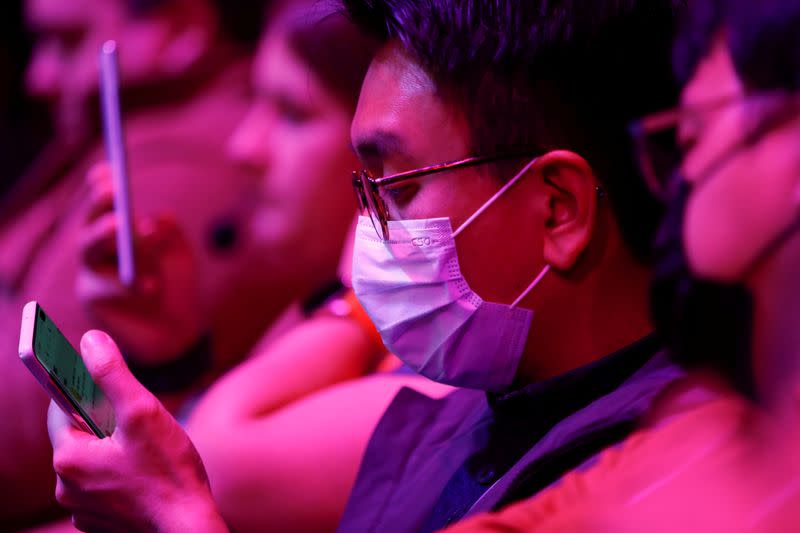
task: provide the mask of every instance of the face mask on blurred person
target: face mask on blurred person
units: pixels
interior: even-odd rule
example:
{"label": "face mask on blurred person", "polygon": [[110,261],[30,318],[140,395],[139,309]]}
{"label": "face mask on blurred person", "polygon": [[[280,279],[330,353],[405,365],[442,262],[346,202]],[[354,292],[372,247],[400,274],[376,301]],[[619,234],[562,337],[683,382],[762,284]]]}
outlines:
{"label": "face mask on blurred person", "polygon": [[[418,373],[438,382],[460,387],[499,392],[505,390],[512,384],[524,350],[534,313],[517,305],[534,289],[549,270],[547,265],[523,293],[510,305],[485,302],[471,289],[461,273],[454,240],[474,219],[474,215],[454,233],[449,218],[437,218],[388,222],[391,240],[383,241],[378,238],[369,217],[361,216],[356,231],[352,278],[354,292],[379,331],[386,347]],[[531,165],[527,165],[510,183],[518,181]],[[480,213],[496,200],[496,196],[475,213]]]}
{"label": "face mask on blurred person", "polygon": [[743,284],[724,284],[699,279],[691,273],[682,238],[684,217],[690,189],[683,179],[675,178],[676,186],[657,234],[653,248],[654,272],[650,295],[652,316],[657,330],[669,348],[674,360],[690,368],[703,368],[710,367],[724,376],[743,394],[753,397],[755,393],[750,350],[752,330],[752,297]]}
{"label": "face mask on blurred person", "polygon": [[795,194],[796,171],[790,162],[795,151],[796,135],[787,136],[788,128],[800,115],[800,97],[782,91],[744,96],[739,105],[746,119],[739,115],[739,123],[734,138],[715,143],[714,135],[719,135],[718,131],[699,133],[688,144],[691,148],[684,158],[684,182],[689,184],[691,201],[683,221],[684,245],[693,272],[731,284],[753,280],[763,265],[771,260],[800,228],[800,205]]}

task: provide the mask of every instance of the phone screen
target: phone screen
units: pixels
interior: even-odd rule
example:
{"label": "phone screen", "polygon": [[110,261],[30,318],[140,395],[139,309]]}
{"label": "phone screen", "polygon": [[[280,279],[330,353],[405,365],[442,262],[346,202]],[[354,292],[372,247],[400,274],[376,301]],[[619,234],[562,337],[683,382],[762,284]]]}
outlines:
{"label": "phone screen", "polygon": [[92,379],[81,357],[41,308],[37,306],[33,339],[34,355],[69,399],[94,432],[107,436],[113,432],[115,425],[114,412],[108,400]]}

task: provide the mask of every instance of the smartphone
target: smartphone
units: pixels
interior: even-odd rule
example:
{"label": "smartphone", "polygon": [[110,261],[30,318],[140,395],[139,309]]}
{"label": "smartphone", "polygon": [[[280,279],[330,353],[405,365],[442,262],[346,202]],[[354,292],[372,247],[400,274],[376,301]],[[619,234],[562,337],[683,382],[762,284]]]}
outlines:
{"label": "smartphone", "polygon": [[80,355],[37,303],[33,301],[28,303],[23,310],[19,350],[20,358],[56,403],[78,426],[100,438],[110,436],[115,426],[114,411],[108,400],[92,379]]}
{"label": "smartphone", "polygon": [[111,167],[114,193],[114,209],[118,219],[117,243],[118,273],[121,283],[129,288],[135,283],[134,237],[129,175],[120,108],[119,88],[120,84],[118,52],[116,41],[107,41],[101,46],[99,57],[101,108],[107,156]]}

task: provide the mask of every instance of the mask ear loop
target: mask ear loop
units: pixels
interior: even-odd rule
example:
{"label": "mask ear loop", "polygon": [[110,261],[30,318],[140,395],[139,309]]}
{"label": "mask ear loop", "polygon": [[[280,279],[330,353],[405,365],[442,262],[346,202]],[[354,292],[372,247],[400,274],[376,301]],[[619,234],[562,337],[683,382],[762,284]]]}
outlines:
{"label": "mask ear loop", "polygon": [[539,274],[527,288],[523,292],[510,306],[512,309],[517,307],[520,302],[539,284],[544,277],[551,269],[550,265],[546,265]]}
{"label": "mask ear loop", "polygon": [[508,190],[520,180],[535,163],[539,158],[534,158],[516,175],[507,183],[460,226],[453,234],[453,238],[455,238],[469,226],[472,222],[492,205]]}
{"label": "mask ear loop", "polygon": [[[528,162],[518,173],[461,225],[453,234],[454,239],[470,225],[473,221],[490,207],[505,193],[519,181],[530,169],[535,164],[538,159],[538,157]],[[546,265],[540,273],[518,298],[511,304],[510,308],[515,308],[540,282],[550,270],[550,265]]]}

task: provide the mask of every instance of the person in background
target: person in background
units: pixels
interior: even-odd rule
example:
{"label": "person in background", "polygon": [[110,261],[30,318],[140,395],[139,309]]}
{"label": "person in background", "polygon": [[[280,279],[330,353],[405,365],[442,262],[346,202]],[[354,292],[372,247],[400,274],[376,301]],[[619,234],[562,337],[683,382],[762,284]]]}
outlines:
{"label": "person in background", "polygon": [[[333,529],[341,515],[368,438],[388,403],[400,388],[407,385],[435,396],[449,389],[412,374],[386,373],[400,363],[386,349],[349,288],[352,242],[345,250],[340,271],[342,282],[330,284],[287,313],[252,352],[251,357],[210,387],[189,417],[187,429],[203,459],[216,500],[227,523],[235,529],[249,531],[275,530],[316,531]],[[322,273],[331,279],[356,207],[350,183],[344,177],[358,164],[349,142],[349,129],[361,82],[378,43],[362,34],[329,4],[309,0],[281,2],[271,8],[253,69],[253,99],[250,110],[227,144],[232,162],[259,171],[262,185],[240,206],[252,239],[258,243],[260,255],[252,257],[265,276],[289,283],[308,280],[323,282]],[[143,279],[160,275],[158,301],[180,303],[169,315],[144,306],[135,290],[106,298],[92,288],[113,285],[116,259],[110,179],[106,165],[99,165],[90,177],[95,193],[91,217],[83,231],[86,237],[78,295],[125,349],[129,366],[168,351],[183,351],[187,347],[170,344],[176,326],[173,317],[192,316],[192,259],[187,246],[171,246],[167,253],[143,220],[139,232]],[[274,502],[270,507],[258,504],[264,498]]]}
{"label": "person in background", "polygon": [[[224,143],[246,111],[247,60],[220,30],[216,8],[205,0],[82,0],[74,2],[27,0],[24,5],[27,23],[37,36],[26,78],[29,92],[49,103],[57,137],[5,197],[0,208],[0,366],[5,377],[2,398],[7,413],[0,422],[0,482],[12,488],[0,504],[0,522],[11,526],[47,519],[52,500],[53,479],[49,464],[50,446],[41,425],[46,415],[47,395],[19,362],[17,351],[21,307],[35,298],[57,319],[66,336],[75,343],[82,332],[98,323],[75,295],[81,261],[81,231],[93,201],[85,180],[86,170],[105,155],[99,132],[97,85],[98,48],[103,41],[112,37],[120,43],[123,86],[122,98],[132,183],[133,209],[140,216],[160,221],[152,236],[170,247],[174,242],[169,236],[178,230],[185,234],[198,265],[198,304],[183,322],[208,329],[214,346],[233,359],[238,359],[289,300],[278,287],[268,287],[250,271],[248,245],[243,239],[238,247],[220,248],[212,238],[216,228],[257,182],[250,172],[229,166],[223,149]],[[245,317],[241,320],[228,320],[209,311],[228,308]],[[254,301],[259,303],[259,314],[251,313]],[[167,219],[161,216],[167,209],[173,215]],[[183,334],[176,327],[175,338]]]}
{"label": "person in background", "polygon": [[[345,287],[328,289],[302,306],[298,324],[284,332],[270,331],[248,359],[211,387],[189,418],[188,430],[203,459],[219,508],[228,525],[238,530],[331,530],[338,522],[367,441],[385,407],[400,387],[408,385],[435,395],[448,389],[416,376],[385,374],[361,378],[393,365],[371,323],[347,288],[352,248],[347,248],[340,267]],[[253,71],[254,100],[247,116],[232,137],[228,148],[233,159],[262,173],[262,189],[253,203],[242,208],[251,214],[251,232],[261,243],[263,275],[291,279],[289,269],[300,279],[319,279],[319,272],[331,272],[331,260],[341,254],[342,242],[356,208],[350,184],[344,178],[358,162],[349,145],[349,129],[360,85],[377,44],[329,7],[314,0],[282,2],[270,11]],[[146,355],[165,345],[152,337],[143,341],[139,329],[129,325],[146,322],[168,339],[172,323],[134,306],[133,295],[122,295],[112,307],[87,290],[81,295],[109,327],[109,331],[125,345],[139,344],[137,352]],[[190,303],[183,270],[162,255],[160,272],[175,272],[175,278],[160,285],[173,294],[165,300]],[[105,252],[88,254],[114,259],[113,238],[98,238],[87,246]],[[113,265],[103,261],[89,265],[87,276],[100,284]],[[102,195],[109,201],[108,179],[100,176]],[[93,222],[85,233],[93,235],[102,222]],[[264,498],[274,502],[270,507],[258,504]]]}
{"label": "person in background", "polygon": [[[354,182],[363,210],[355,235],[352,287],[389,349],[420,374],[463,388],[440,400],[405,388],[396,395],[368,444],[359,476],[340,524],[341,530],[434,530],[467,514],[528,497],[628,434],[653,397],[682,373],[663,356],[646,315],[649,270],[636,254],[649,244],[656,216],[631,157],[626,123],[634,117],[674,103],[668,63],[675,6],[670,2],[635,4],[611,2],[541,4],[503,3],[487,10],[475,3],[348,3],[350,15],[385,41],[368,69],[351,129],[352,142],[366,167]],[[104,333],[90,332],[81,345],[89,369],[114,403],[120,425],[105,443],[67,427],[56,409],[50,414],[58,497],[81,527],[225,529],[196,448],[155,399],[128,372],[113,341]]]}
{"label": "person in background", "polygon": [[[677,216],[665,219],[663,233],[676,235],[693,275],[746,293],[749,339],[748,359],[733,351],[726,362],[699,358],[691,362],[695,372],[656,404],[650,427],[604,454],[593,469],[565,477],[562,485],[494,516],[484,516],[453,528],[451,532],[494,531],[792,531],[800,521],[800,464],[796,455],[800,434],[797,429],[800,350],[797,270],[800,266],[800,161],[796,149],[800,136],[800,5],[784,0],[758,2],[707,0],[693,3],[675,47],[675,67],[685,83],[679,108],[643,118],[637,127],[642,139],[675,134],[684,150],[678,173],[655,172],[653,150],[642,152],[651,183]],[[748,380],[737,379],[737,374],[748,374]]]}

